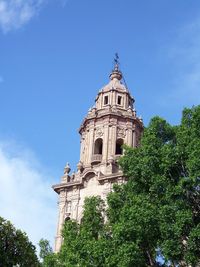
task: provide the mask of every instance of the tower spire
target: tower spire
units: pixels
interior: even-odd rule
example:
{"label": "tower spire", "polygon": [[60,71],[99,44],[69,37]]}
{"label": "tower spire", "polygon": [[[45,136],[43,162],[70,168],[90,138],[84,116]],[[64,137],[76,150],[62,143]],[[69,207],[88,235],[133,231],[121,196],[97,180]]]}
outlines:
{"label": "tower spire", "polygon": [[115,71],[119,71],[119,63],[120,65],[119,61],[119,57],[118,53],[115,53],[114,64],[115,62],[114,69]]}
{"label": "tower spire", "polygon": [[114,63],[114,67],[109,77],[110,77],[111,80],[116,79],[121,80],[122,78],[122,74],[120,70],[119,69],[119,65],[120,65],[119,61],[119,57],[118,53],[115,53]]}

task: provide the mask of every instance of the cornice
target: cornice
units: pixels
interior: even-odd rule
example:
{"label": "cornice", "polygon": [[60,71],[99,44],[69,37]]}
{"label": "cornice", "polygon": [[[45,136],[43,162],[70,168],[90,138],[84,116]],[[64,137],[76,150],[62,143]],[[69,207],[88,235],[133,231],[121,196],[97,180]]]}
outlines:
{"label": "cornice", "polygon": [[[84,179],[82,179],[79,181],[67,182],[53,185],[52,187],[55,192],[59,194],[64,189],[69,191],[75,187],[77,188],[84,187]],[[122,172],[118,173],[119,174],[114,173],[110,175],[105,175],[99,176],[101,177],[96,176],[99,183],[101,183],[107,180],[115,180],[121,178],[126,179]]]}
{"label": "cornice", "polygon": [[[106,113],[99,115],[101,116],[96,116],[88,118],[85,118],[85,119],[79,129],[79,131],[80,135],[85,128],[86,130],[87,124],[88,124],[92,121],[97,122],[99,120],[105,119],[107,116],[110,119],[118,119],[118,118],[131,122],[136,123],[140,129],[144,129],[144,126],[140,119],[137,117],[127,116],[121,115],[111,112],[107,113]],[[109,126],[111,126],[116,125],[116,123],[109,122]],[[129,128],[131,128],[130,126]]]}

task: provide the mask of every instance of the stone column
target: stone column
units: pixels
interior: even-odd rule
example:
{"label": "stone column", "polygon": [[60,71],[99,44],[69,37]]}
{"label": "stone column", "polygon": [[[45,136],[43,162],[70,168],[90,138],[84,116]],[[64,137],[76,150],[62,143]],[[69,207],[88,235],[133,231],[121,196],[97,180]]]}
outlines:
{"label": "stone column", "polygon": [[114,158],[115,155],[116,143],[117,127],[115,124],[114,124],[113,126],[112,124],[111,135],[111,154]]}
{"label": "stone column", "polygon": [[135,129],[135,125],[134,123],[132,131],[133,141],[133,147],[136,147],[137,143],[136,145],[136,134]]}
{"label": "stone column", "polygon": [[108,146],[109,130],[109,122],[106,122],[104,125],[104,131],[103,146],[103,162],[106,162],[107,160],[108,150]]}
{"label": "stone column", "polygon": [[132,146],[132,130],[133,129],[129,128],[127,130],[127,144],[128,146]]}
{"label": "stone column", "polygon": [[102,92],[99,97],[100,97],[99,102],[100,106],[99,104],[99,108],[102,108],[103,106],[103,97]]}
{"label": "stone column", "polygon": [[84,155],[85,143],[85,139],[83,135],[81,136],[80,147],[80,161],[83,162],[84,160]]}
{"label": "stone column", "polygon": [[58,206],[59,204],[59,214],[58,219],[57,234],[55,240],[55,251],[56,253],[59,252],[62,244],[62,238],[61,233],[65,218],[66,201],[66,194],[64,190],[63,190],[60,192]]}
{"label": "stone column", "polygon": [[91,125],[90,128],[88,135],[89,135],[89,139],[88,150],[88,162],[90,165],[91,161],[91,158],[93,153],[94,139],[94,125]]}
{"label": "stone column", "polygon": [[74,186],[73,189],[73,195],[71,197],[72,206],[71,209],[71,218],[74,220],[78,220],[78,215],[79,211],[78,209],[79,203],[80,193],[80,189],[78,187]]}
{"label": "stone column", "polygon": [[127,145],[129,146],[133,146],[133,142],[132,127],[132,123],[128,123],[127,128]]}
{"label": "stone column", "polygon": [[130,96],[126,95],[126,101],[124,107],[127,109],[129,106],[129,97]]}
{"label": "stone column", "polygon": [[108,133],[108,146],[107,159],[109,159],[111,157],[112,153],[112,126],[113,125],[109,124]]}
{"label": "stone column", "polygon": [[112,94],[112,105],[115,105],[115,93],[113,89]]}
{"label": "stone column", "polygon": [[88,162],[89,156],[88,158],[89,146],[89,129],[86,130],[85,143],[85,152],[84,157],[86,165],[88,165],[89,161]]}

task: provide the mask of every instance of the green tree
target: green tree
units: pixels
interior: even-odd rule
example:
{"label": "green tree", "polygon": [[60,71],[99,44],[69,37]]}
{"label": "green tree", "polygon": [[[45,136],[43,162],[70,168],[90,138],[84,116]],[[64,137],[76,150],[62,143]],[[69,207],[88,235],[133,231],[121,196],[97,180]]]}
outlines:
{"label": "green tree", "polygon": [[[199,233],[200,221],[200,156],[200,105],[183,111],[182,123],[178,126],[171,126],[164,120],[158,117],[153,118],[144,132],[140,147],[135,149],[130,148],[126,148],[125,156],[121,159],[120,163],[126,176],[131,180],[123,188],[121,194],[125,197],[121,204],[122,199],[117,191],[109,197],[109,204],[110,208],[109,215],[112,220],[121,220],[124,211],[131,198],[144,198],[144,201],[138,209],[138,213],[142,212],[145,220],[147,209],[145,208],[146,202],[153,208],[152,213],[155,208],[157,211],[156,221],[152,230],[157,226],[157,236],[153,234],[150,240],[154,242],[149,245],[153,249],[150,254],[153,259],[155,250],[159,248],[166,261],[171,263],[172,266],[190,266],[188,265],[197,266],[200,259],[200,237]],[[113,211],[114,206],[113,199],[118,197],[119,207],[114,207],[119,209],[118,218],[115,218]],[[151,224],[148,222],[145,229]],[[131,203],[130,210],[134,207]]]}
{"label": "green tree", "polygon": [[32,243],[29,240],[26,234],[23,232],[17,229],[8,221],[0,217],[0,267],[10,267],[14,266],[27,267],[35,267],[39,266],[39,262],[36,255],[36,250]]}
{"label": "green tree", "polygon": [[104,237],[104,219],[103,215],[104,211],[104,204],[102,200],[98,197],[86,198],[85,203],[83,217],[80,226],[77,222],[71,221],[67,221],[64,226],[63,233],[64,242],[62,246],[61,250],[58,256],[63,266],[70,266],[68,267],[77,266],[86,267],[101,266],[105,266],[105,257],[104,255],[107,250],[105,250],[106,243],[106,239]]}
{"label": "green tree", "polygon": [[39,242],[40,250],[40,254],[39,252],[40,259],[44,260],[44,258],[48,256],[48,255],[53,253],[53,251],[48,240],[44,239],[41,239]]}
{"label": "green tree", "polygon": [[41,265],[41,266],[46,267],[55,267],[60,266],[62,265],[58,265],[58,260],[57,255],[53,253],[53,250],[51,246],[50,245],[49,241],[45,239],[42,239],[39,241],[40,251],[39,255],[41,260],[42,260]]}

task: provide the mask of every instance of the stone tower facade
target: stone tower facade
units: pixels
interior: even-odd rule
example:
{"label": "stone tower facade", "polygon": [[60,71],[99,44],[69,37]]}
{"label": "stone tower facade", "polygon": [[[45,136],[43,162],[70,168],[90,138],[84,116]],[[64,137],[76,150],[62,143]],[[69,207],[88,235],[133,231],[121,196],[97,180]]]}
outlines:
{"label": "stone tower facade", "polygon": [[117,60],[111,75],[109,83],[100,90],[95,100],[95,106],[91,108],[80,127],[79,132],[81,137],[80,160],[77,166],[77,172],[70,175],[70,168],[67,163],[60,183],[53,186],[54,191],[59,194],[59,211],[57,231],[55,246],[55,250],[57,253],[60,249],[62,241],[61,232],[62,226],[65,220],[72,219],[80,221],[83,211],[84,199],[89,196],[101,196],[103,200],[112,189],[113,183],[123,184],[126,180],[117,163],[118,158],[123,154],[122,144],[126,144],[132,147],[138,146],[139,141],[143,128],[142,119],[137,117],[134,107],[134,100],[127,88],[122,82],[122,74],[119,68]]}

